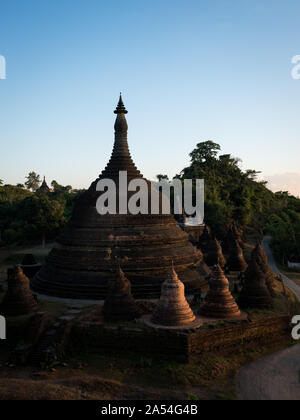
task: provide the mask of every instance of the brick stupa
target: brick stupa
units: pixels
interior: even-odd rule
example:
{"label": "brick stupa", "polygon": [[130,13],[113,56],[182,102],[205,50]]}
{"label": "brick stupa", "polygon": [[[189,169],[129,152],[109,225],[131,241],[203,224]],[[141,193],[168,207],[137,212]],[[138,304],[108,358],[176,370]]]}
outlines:
{"label": "brick stupa", "polygon": [[22,269],[19,265],[14,267],[14,269],[9,271],[8,282],[8,289],[0,307],[0,313],[5,316],[16,316],[29,314],[37,310],[37,303],[35,299],[30,290],[30,281],[24,274]]}
{"label": "brick stupa", "polygon": [[231,271],[235,271],[244,272],[247,268],[247,264],[244,258],[243,250],[242,249],[239,244],[238,240],[234,240],[231,247],[229,257],[227,263],[228,266]]}
{"label": "brick stupa", "polygon": [[263,249],[260,243],[259,242],[253,251],[252,256],[257,262],[265,276],[265,279],[268,290],[272,297],[276,296],[275,295],[274,288],[273,290],[274,284],[274,275],[272,272],[268,263],[268,259],[266,254]]}
{"label": "brick stupa", "polygon": [[216,238],[215,238],[210,241],[208,249],[208,254],[206,258],[206,263],[210,266],[214,266],[218,264],[223,268],[226,264],[226,260],[223,254],[222,248],[219,242]]}
{"label": "brick stupa", "polygon": [[[119,184],[119,171],[127,171],[128,184],[133,179],[144,180],[148,186],[149,196],[151,192],[151,184],[142,175],[135,165],[130,154],[127,141],[127,130],[126,111],[121,96],[116,110],[115,133],[115,140],[112,154],[107,166],[100,176],[92,183],[90,187],[76,202],[71,219],[66,228],[57,239],[57,242],[47,258],[46,263],[32,280],[32,289],[43,294],[69,298],[88,299],[102,299],[106,297],[108,283],[120,263],[132,285],[132,293],[137,298],[159,297],[161,286],[171,267],[172,261],[186,287],[191,289],[208,285],[199,270],[203,258],[202,253],[189,242],[187,233],[180,228],[171,214],[151,214],[151,210],[146,214],[122,214],[117,203],[117,213],[101,215],[96,210],[96,202],[103,193],[95,190],[100,179],[110,179],[115,182],[118,196],[120,191],[125,191]],[[128,200],[137,192],[128,192]]]}
{"label": "brick stupa", "polygon": [[238,306],[229,289],[229,282],[219,264],[214,266],[212,277],[209,284],[209,290],[205,298],[204,302],[201,306],[199,310],[199,314],[206,317],[225,319],[231,319],[238,318],[242,315]]}
{"label": "brick stupa", "polygon": [[272,299],[266,284],[266,277],[260,266],[257,261],[255,253],[252,253],[251,261],[247,270],[245,278],[244,286],[242,290],[238,299],[238,303],[242,309],[243,308],[271,309],[273,305]]}
{"label": "brick stupa", "polygon": [[105,321],[129,321],[140,317],[140,313],[137,306],[135,301],[131,293],[131,284],[120,267],[116,273],[114,278],[110,281],[108,295],[105,301],[104,305],[102,309],[102,313]]}
{"label": "brick stupa", "polygon": [[170,327],[180,327],[192,324],[197,320],[185,297],[184,288],[184,284],[180,280],[173,267],[167,279],[163,284],[161,291],[161,296],[157,307],[152,317],[151,321],[153,324]]}

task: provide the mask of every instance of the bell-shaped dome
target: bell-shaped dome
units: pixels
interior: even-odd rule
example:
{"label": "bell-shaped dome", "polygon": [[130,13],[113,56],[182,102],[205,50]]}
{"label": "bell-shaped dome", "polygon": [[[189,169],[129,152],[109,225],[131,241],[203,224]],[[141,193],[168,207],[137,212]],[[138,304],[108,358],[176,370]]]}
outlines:
{"label": "bell-shaped dome", "polygon": [[157,308],[153,315],[151,320],[153,324],[172,327],[178,327],[193,323],[196,319],[196,318],[185,297],[184,288],[184,284],[179,279],[173,267],[167,279],[162,285],[161,296]]}

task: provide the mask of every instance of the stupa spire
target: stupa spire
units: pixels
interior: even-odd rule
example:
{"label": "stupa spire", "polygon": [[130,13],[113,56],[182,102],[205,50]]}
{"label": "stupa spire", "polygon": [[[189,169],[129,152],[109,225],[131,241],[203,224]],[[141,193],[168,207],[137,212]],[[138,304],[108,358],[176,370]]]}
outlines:
{"label": "stupa spire", "polygon": [[127,121],[125,116],[128,112],[125,107],[123,101],[121,93],[120,95],[119,101],[114,113],[117,115],[114,127],[115,131],[115,138],[114,145],[111,157],[104,171],[102,172],[101,177],[113,179],[118,179],[119,175],[119,171],[126,171],[129,179],[135,178],[142,177],[141,173],[137,169],[131,157],[128,145],[127,137],[128,127]]}
{"label": "stupa spire", "polygon": [[122,97],[122,93],[120,93],[119,101],[116,109],[114,112],[116,114],[127,114],[128,112],[125,107],[123,101]]}

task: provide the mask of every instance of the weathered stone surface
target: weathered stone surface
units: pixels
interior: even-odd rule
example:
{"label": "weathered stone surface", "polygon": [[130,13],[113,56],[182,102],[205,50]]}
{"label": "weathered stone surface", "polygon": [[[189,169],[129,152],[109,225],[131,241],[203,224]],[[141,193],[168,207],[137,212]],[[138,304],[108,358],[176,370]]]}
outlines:
{"label": "weathered stone surface", "polygon": [[129,281],[125,276],[121,268],[119,268],[114,278],[110,282],[109,291],[102,310],[103,316],[105,321],[129,321],[140,317],[141,314],[131,293],[131,285]]}
{"label": "weathered stone surface", "polygon": [[19,265],[9,272],[8,283],[8,289],[6,293],[2,303],[0,307],[0,313],[6,316],[16,316],[28,314],[37,310],[37,303],[32,294],[30,290],[30,281],[24,274],[21,267]]}
{"label": "weathered stone surface", "polygon": [[223,254],[222,248],[219,242],[216,238],[215,238],[210,241],[208,248],[208,254],[206,258],[206,263],[210,266],[218,265],[219,264],[223,268],[226,264],[226,260]]}
{"label": "weathered stone surface", "polygon": [[193,323],[196,319],[196,318],[185,297],[184,290],[184,284],[179,279],[177,274],[173,267],[167,280],[162,284],[161,297],[155,312],[152,317],[151,322],[158,325],[168,326],[172,327],[177,326],[182,326]]}
{"label": "weathered stone surface", "polygon": [[[102,192],[96,191],[96,186],[99,180],[108,178],[114,180],[119,194],[119,171],[127,171],[128,183],[133,179],[144,179],[147,183],[150,196],[150,184],[137,169],[130,155],[127,140],[127,122],[125,117],[126,111],[121,98],[116,110],[115,135],[115,141],[111,157],[104,171],[91,185],[88,191],[79,198],[75,205],[72,217],[67,227],[57,239],[57,243],[51,251],[46,263],[32,281],[33,290],[43,294],[69,298],[93,299],[104,299],[107,293],[107,285],[120,263],[132,285],[132,294],[138,298],[159,296],[160,288],[173,262],[175,268],[180,275],[183,282],[189,287],[206,285],[206,281],[198,271],[202,261],[202,253],[189,242],[187,233],[182,231],[172,215],[159,214],[155,215],[149,214],[120,214],[117,207],[117,214],[99,215],[96,209],[96,202]],[[129,200],[133,192],[127,194]],[[151,196],[149,202],[149,209],[151,205]]]}
{"label": "weathered stone surface", "polygon": [[216,265],[213,271],[212,278],[209,284],[209,290],[206,296],[203,304],[199,310],[199,314],[208,317],[218,318],[223,319],[240,317],[241,313],[238,306],[235,301],[229,289],[229,284],[228,280],[225,276],[223,271],[219,265]]}
{"label": "weathered stone surface", "polygon": [[266,285],[266,277],[256,259],[256,253],[253,251],[251,261],[248,268],[246,273],[244,286],[239,297],[238,302],[241,308],[248,308],[269,309],[273,307],[272,299],[268,289]]}
{"label": "weathered stone surface", "polygon": [[247,264],[244,258],[243,252],[237,240],[234,240],[233,244],[232,244],[229,257],[227,263],[228,266],[231,271],[237,271],[244,272],[247,268]]}

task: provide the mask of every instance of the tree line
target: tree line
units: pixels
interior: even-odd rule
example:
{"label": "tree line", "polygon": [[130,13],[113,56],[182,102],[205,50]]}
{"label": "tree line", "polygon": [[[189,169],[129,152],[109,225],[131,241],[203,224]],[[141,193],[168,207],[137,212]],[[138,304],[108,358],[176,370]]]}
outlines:
{"label": "tree line", "polygon": [[[258,180],[259,171],[241,169],[241,160],[229,154],[222,154],[220,145],[212,141],[205,141],[197,144],[195,148],[190,154],[190,164],[174,177],[184,181],[184,179],[205,179],[205,222],[216,232],[236,221],[241,225],[248,226],[272,235],[272,245],[276,258],[285,263],[289,260],[298,261],[300,253],[300,200],[284,191],[273,193],[267,187],[266,182]],[[71,185],[64,186],[53,180],[51,183],[52,193],[39,193],[41,182],[40,176],[32,171],[28,175],[24,184],[6,185],[0,179],[0,240],[2,245],[21,243],[27,243],[54,238],[70,219],[75,201],[85,190],[73,190]],[[167,179],[167,175],[159,174],[157,179]]]}

